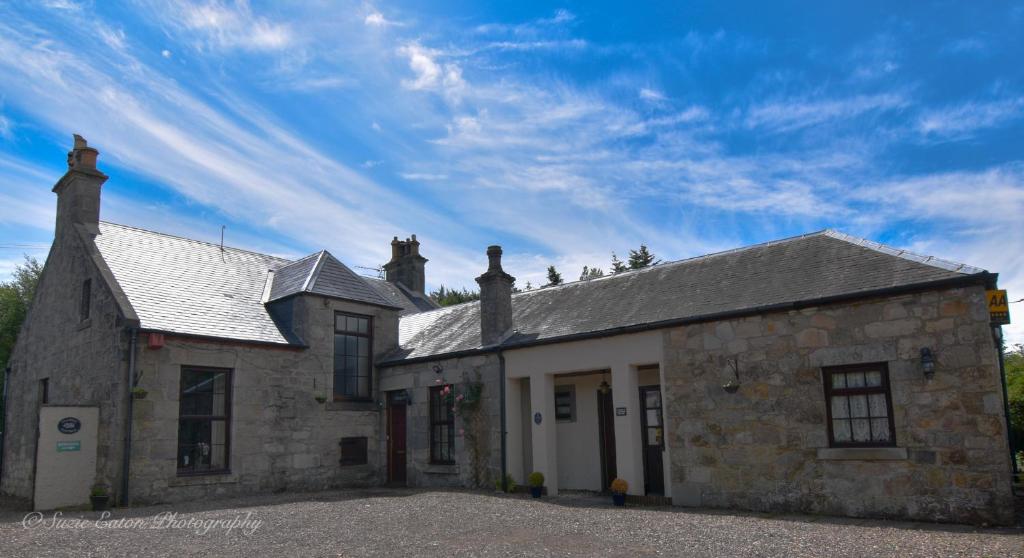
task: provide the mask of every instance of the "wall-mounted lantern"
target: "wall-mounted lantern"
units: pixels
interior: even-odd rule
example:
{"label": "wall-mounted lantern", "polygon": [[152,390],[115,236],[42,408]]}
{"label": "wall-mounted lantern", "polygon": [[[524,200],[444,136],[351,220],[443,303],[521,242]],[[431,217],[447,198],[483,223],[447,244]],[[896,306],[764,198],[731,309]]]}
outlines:
{"label": "wall-mounted lantern", "polygon": [[934,356],[930,348],[926,347],[920,349],[920,353],[921,367],[925,377],[930,380],[934,376],[935,370],[935,365]]}
{"label": "wall-mounted lantern", "polygon": [[606,379],[605,378],[605,374],[602,374],[602,381],[599,386],[598,389],[601,394],[604,395],[608,394],[611,388]]}

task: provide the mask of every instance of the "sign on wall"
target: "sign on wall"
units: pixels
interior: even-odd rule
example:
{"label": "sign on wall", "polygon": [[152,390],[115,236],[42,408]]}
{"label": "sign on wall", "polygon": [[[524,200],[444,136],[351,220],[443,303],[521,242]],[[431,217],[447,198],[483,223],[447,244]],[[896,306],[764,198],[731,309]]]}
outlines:
{"label": "sign on wall", "polygon": [[1005,325],[1010,324],[1008,296],[1006,290],[987,290],[986,295],[991,325]]}
{"label": "sign on wall", "polygon": [[81,426],[80,420],[74,417],[65,417],[58,422],[58,430],[63,434],[72,434],[76,433],[80,430]]}

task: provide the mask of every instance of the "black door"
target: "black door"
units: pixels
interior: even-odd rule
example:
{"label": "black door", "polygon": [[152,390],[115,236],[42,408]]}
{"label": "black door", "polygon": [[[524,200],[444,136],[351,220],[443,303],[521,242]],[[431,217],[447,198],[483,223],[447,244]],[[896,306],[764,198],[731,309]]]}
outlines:
{"label": "black door", "polygon": [[664,449],[662,413],[662,402],[660,386],[641,386],[640,393],[643,450],[645,481],[645,494],[664,495],[663,453]]}
{"label": "black door", "polygon": [[387,430],[388,454],[388,482],[402,486],[406,485],[406,416],[407,404],[405,399],[398,396],[398,392],[388,392]]}
{"label": "black door", "polygon": [[598,401],[599,441],[603,484],[602,491],[608,491],[612,481],[617,477],[615,445],[614,420],[614,412],[612,400],[612,393],[609,388],[604,394],[599,389],[597,393]]}

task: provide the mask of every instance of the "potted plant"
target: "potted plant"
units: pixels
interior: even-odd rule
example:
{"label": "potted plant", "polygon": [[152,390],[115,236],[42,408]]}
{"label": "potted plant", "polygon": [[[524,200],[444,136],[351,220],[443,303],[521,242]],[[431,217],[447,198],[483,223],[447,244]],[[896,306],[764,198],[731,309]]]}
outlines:
{"label": "potted plant", "polygon": [[620,478],[615,478],[611,484],[610,488],[612,495],[614,505],[619,506],[624,506],[626,493],[628,490],[628,482]]}
{"label": "potted plant", "polygon": [[108,509],[109,499],[109,492],[106,485],[99,483],[95,483],[90,492],[90,500],[93,511],[104,511]]}
{"label": "potted plant", "polygon": [[148,394],[148,390],[138,386],[136,386],[131,389],[132,398],[137,399],[145,399]]}
{"label": "potted plant", "polygon": [[544,483],[544,475],[540,472],[535,471],[530,474],[527,479],[527,483],[529,486],[531,495],[535,498],[540,498],[542,494]]}
{"label": "potted plant", "polygon": [[[507,488],[509,493],[515,493],[517,485],[512,476],[507,474],[506,478],[507,484]],[[502,490],[502,481],[500,477],[495,480],[496,491],[501,492]]]}
{"label": "potted plant", "polygon": [[327,396],[325,392],[321,391],[316,391],[314,397],[317,402],[321,404],[324,404],[327,400]]}

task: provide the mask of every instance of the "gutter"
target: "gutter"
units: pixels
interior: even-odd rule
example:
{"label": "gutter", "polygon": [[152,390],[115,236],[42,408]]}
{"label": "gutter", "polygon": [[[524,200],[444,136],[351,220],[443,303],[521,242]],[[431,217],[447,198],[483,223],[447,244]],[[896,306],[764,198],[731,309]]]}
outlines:
{"label": "gutter", "polygon": [[2,409],[2,414],[0,414],[0,419],[2,419],[2,429],[0,429],[0,482],[2,484],[4,464],[4,452],[6,433],[8,428],[7,413],[7,398],[9,382],[9,378],[12,371],[11,367],[7,366],[5,370],[4,379],[2,387],[2,394],[0,394],[0,409]]}
{"label": "gutter", "polygon": [[382,368],[490,353],[500,351],[573,341],[600,338],[678,326],[731,319],[767,313],[795,310],[828,304],[888,296],[974,284],[990,285],[994,283],[998,275],[986,271],[976,274],[910,285],[891,287],[797,301],[764,305],[736,310],[732,310],[631,325],[520,342],[504,343],[499,346],[476,348],[398,360],[379,362],[377,366]]}
{"label": "gutter", "polygon": [[120,505],[127,508],[130,504],[130,469],[132,441],[134,398],[132,391],[136,383],[136,360],[138,328],[130,326],[129,331],[130,336],[128,352],[127,389],[127,409],[125,421],[125,431],[122,470],[121,496]]}

